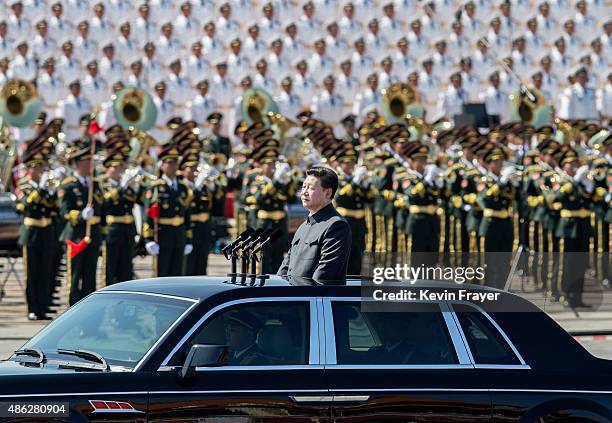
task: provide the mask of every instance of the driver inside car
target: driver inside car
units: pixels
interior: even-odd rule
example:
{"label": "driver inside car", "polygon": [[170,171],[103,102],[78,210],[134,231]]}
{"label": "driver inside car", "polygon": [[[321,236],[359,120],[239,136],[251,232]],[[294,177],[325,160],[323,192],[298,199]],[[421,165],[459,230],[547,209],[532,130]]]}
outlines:
{"label": "driver inside car", "polygon": [[256,336],[261,324],[255,315],[247,311],[241,310],[235,310],[225,315],[225,331],[227,344],[229,348],[229,360],[228,365],[233,366],[262,365],[268,364],[268,360],[260,350],[256,343]]}

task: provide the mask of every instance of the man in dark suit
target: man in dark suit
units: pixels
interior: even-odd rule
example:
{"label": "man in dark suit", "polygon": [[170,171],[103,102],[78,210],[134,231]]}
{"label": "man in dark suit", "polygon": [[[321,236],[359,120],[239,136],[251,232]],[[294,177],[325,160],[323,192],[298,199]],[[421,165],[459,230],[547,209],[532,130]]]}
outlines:
{"label": "man in dark suit", "polygon": [[348,223],[335,209],[332,204],[332,200],[338,187],[338,176],[332,169],[325,167],[313,167],[306,172],[307,176],[302,186],[301,197],[302,203],[309,212],[308,218],[298,229],[295,234],[289,251],[278,271],[279,275],[292,277],[294,281],[306,281],[321,284],[334,284],[345,283],[348,262],[351,246],[351,232]]}

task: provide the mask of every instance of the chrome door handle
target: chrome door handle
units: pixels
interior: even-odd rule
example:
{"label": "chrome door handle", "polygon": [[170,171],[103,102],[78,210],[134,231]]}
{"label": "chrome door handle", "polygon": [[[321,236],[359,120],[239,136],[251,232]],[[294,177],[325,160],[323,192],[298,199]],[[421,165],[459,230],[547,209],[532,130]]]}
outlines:
{"label": "chrome door handle", "polygon": [[326,395],[324,396],[290,396],[291,400],[298,403],[329,402],[363,402],[369,400],[370,396],[366,395]]}

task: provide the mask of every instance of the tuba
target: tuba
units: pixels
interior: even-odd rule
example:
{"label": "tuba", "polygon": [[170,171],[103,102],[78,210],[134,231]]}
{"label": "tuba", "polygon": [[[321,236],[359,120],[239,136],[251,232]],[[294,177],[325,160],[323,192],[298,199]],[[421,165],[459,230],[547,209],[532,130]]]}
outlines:
{"label": "tuba", "polygon": [[262,89],[258,88],[250,88],[245,91],[242,97],[240,108],[242,118],[249,126],[257,122],[261,122],[268,126],[270,125],[270,117],[279,114],[278,106],[269,93]]}
{"label": "tuba", "polygon": [[551,106],[547,104],[544,95],[538,90],[534,88],[529,88],[523,87],[516,93],[509,96],[513,106],[512,115],[512,120],[519,121],[529,124],[535,127],[536,129],[551,123]]}
{"label": "tuba", "polygon": [[0,92],[0,116],[1,120],[0,127],[0,191],[4,191],[8,189],[11,181],[11,174],[13,166],[17,157],[17,149],[13,138],[9,130],[9,126],[13,126],[23,128],[30,126],[36,119],[39,116],[42,104],[35,87],[30,83],[24,80],[12,79],[5,83]]}
{"label": "tuba", "polygon": [[406,116],[409,115],[414,118],[422,118],[425,110],[421,104],[419,94],[410,85],[403,83],[396,83],[391,85],[387,88],[382,90],[380,109],[382,114],[385,118],[387,124],[396,123],[405,123]]}
{"label": "tuba", "polygon": [[113,109],[115,117],[119,125],[126,129],[134,128],[144,132],[150,129],[155,125],[157,118],[157,109],[151,96],[145,90],[134,87],[126,87],[113,96]]}

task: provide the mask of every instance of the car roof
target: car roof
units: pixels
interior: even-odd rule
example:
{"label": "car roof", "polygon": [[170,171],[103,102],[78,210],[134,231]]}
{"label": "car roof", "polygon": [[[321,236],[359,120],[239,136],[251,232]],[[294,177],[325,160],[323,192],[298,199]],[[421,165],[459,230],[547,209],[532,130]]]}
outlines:
{"label": "car roof", "polygon": [[[240,284],[240,278],[235,279],[225,276],[197,276],[163,277],[135,280],[114,284],[106,287],[100,292],[122,291],[148,293],[182,297],[199,300],[204,300],[217,294],[230,291],[248,288],[256,290],[269,291],[264,288],[275,288],[284,287],[288,289],[299,289],[300,295],[320,295],[358,293],[362,287],[375,287],[371,278],[347,277],[346,283],[327,285],[322,285],[304,280],[294,280],[275,275],[271,275],[262,283],[258,280],[252,285],[249,279],[244,283]],[[461,288],[473,290],[509,293],[485,286],[469,284],[459,284],[447,281],[422,280],[414,281],[389,280],[384,283],[383,287],[412,288],[425,288],[435,291]]]}

